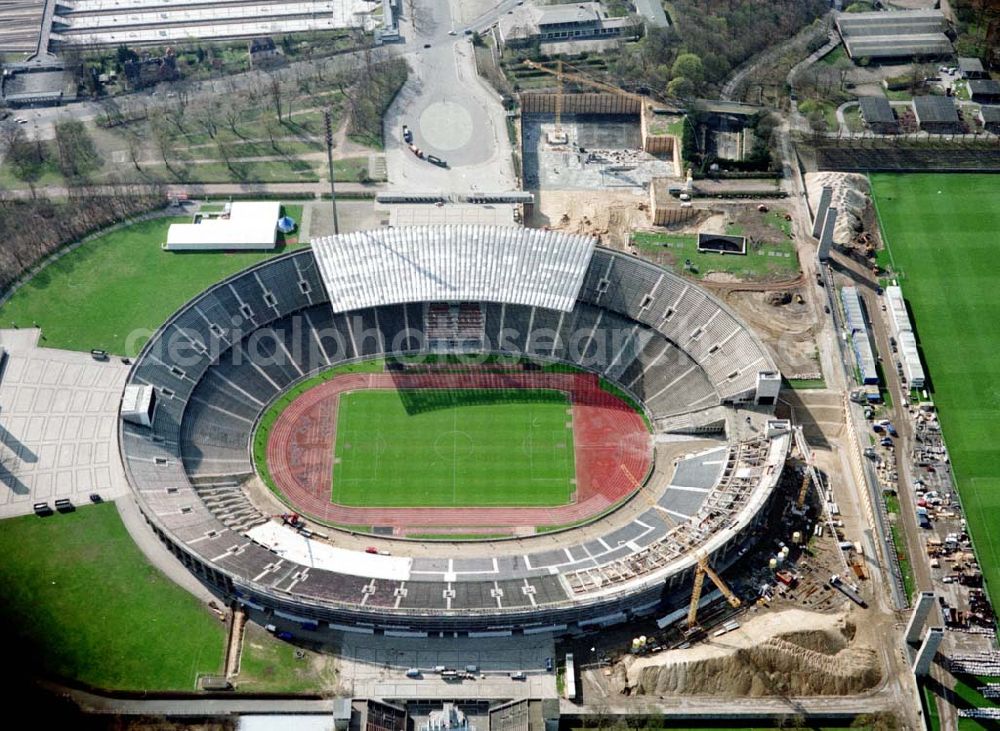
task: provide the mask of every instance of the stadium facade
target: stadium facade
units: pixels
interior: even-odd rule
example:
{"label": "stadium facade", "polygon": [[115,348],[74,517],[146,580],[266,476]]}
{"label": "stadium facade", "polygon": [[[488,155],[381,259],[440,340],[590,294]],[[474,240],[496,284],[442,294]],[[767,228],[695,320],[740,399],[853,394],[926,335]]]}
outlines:
{"label": "stadium facade", "polygon": [[[781,379],[767,350],[727,307],[692,283],[637,258],[599,247],[587,237],[511,227],[434,226],[362,232],[315,240],[311,248],[273,258],[222,281],[182,307],[150,339],[132,367],[127,384],[156,391],[150,424],[122,419],[119,434],[122,460],[137,502],[154,532],[191,571],[226,597],[269,615],[309,627],[409,635],[446,630],[494,635],[573,630],[660,611],[689,583],[699,555],[723,569],[754,543],[791,446],[788,423],[769,418]],[[509,354],[574,365],[608,378],[643,406],[656,434],[734,434],[706,452],[681,459],[666,489],[643,511],[618,511],[602,518],[604,536],[569,528],[535,549],[530,539],[495,543],[491,558],[408,557],[404,541],[388,557],[343,549],[274,520],[255,505],[241,486],[255,474],[250,447],[257,421],[272,401],[305,378],[339,364],[387,356],[458,352]],[[752,432],[735,428],[745,417],[741,407],[764,414],[763,428]]]}

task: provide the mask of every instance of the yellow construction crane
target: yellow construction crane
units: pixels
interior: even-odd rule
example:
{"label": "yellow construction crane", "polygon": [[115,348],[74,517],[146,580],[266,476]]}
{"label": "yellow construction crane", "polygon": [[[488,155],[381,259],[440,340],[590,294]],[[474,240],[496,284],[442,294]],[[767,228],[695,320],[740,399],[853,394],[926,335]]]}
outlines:
{"label": "yellow construction crane", "polygon": [[[707,556],[699,552],[697,559],[692,594],[687,623],[689,629],[695,627],[697,623],[697,612],[703,588],[704,578],[707,575],[734,609],[741,607],[741,601],[729,588],[722,578],[709,565]],[[622,464],[621,468],[651,507],[659,507],[655,495],[642,484],[632,473],[626,465]],[[677,527],[677,521],[660,507],[660,511],[672,527]]]}
{"label": "yellow construction crane", "polygon": [[814,455],[809,448],[802,432],[801,427],[797,427],[795,433],[795,445],[800,457],[802,461],[803,475],[802,481],[797,501],[797,507],[800,509],[804,507],[809,489],[811,483],[815,482],[817,490],[821,489],[818,479],[815,473],[814,462]]}
{"label": "yellow construction crane", "polygon": [[811,482],[811,473],[808,465],[803,465],[803,478],[797,501],[798,508],[803,508],[806,500]]}
{"label": "yellow construction crane", "polygon": [[[555,70],[538,62],[524,59],[523,64],[530,68],[556,76],[559,81],[558,97],[562,97],[562,80],[567,80],[635,100],[644,105],[648,101],[644,96],[626,91],[616,86],[592,79],[580,73],[568,72],[564,71],[564,64],[562,60],[557,61]],[[561,99],[557,99],[557,109],[561,108]]]}
{"label": "yellow construction crane", "polygon": [[677,521],[658,504],[656,497],[651,490],[638,480],[625,464],[621,464],[620,467],[633,484],[633,485],[648,503],[649,507],[656,508],[662,515],[670,527],[677,527]]}
{"label": "yellow construction crane", "polygon": [[[719,590],[733,609],[739,609],[742,603],[729,587],[708,563],[708,557],[704,554],[699,552],[696,557],[698,562],[694,572],[694,586],[691,591],[691,605],[688,609],[688,629],[696,627],[698,623],[698,604],[701,600],[701,591],[704,586],[706,574]],[[677,527],[677,521],[658,504],[652,490],[648,490],[636,477],[629,468],[622,464],[621,469],[632,482],[635,487],[652,507],[657,508],[672,528]]]}
{"label": "yellow construction crane", "polygon": [[567,80],[631,99],[636,100],[641,106],[647,103],[647,99],[640,95],[625,91],[615,86],[591,79],[581,73],[565,72],[563,59],[557,60],[554,69],[537,62],[525,59],[522,63],[527,67],[547,73],[556,77],[558,83],[555,98],[555,132],[550,140],[550,144],[564,144],[568,142],[568,136],[563,132],[561,121],[564,102],[563,97],[563,81]]}
{"label": "yellow construction crane", "polygon": [[688,628],[693,630],[697,625],[697,617],[698,607],[701,597],[705,575],[707,575],[734,609],[741,607],[741,601],[729,588],[718,574],[709,565],[707,556],[699,554],[697,558],[692,595],[688,613],[687,622]]}

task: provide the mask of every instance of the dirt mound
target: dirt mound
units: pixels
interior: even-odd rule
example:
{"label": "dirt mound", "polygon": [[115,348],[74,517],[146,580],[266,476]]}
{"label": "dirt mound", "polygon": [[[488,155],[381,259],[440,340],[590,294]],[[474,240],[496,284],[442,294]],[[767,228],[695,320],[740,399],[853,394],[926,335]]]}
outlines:
{"label": "dirt mound", "polygon": [[852,173],[830,172],[818,172],[805,175],[809,198],[814,208],[818,204],[823,187],[830,186],[833,190],[831,206],[836,207],[839,212],[834,232],[834,241],[838,243],[849,243],[863,228],[864,213],[870,202],[870,188],[867,178],[863,175]]}
{"label": "dirt mound", "polygon": [[740,629],[696,647],[643,658],[628,657],[614,669],[613,684],[618,691],[639,695],[694,694],[756,697],[778,695],[851,695],[873,688],[881,682],[882,672],[876,650],[858,641],[856,627],[846,614],[826,615],[798,610],[790,610],[754,618]]}

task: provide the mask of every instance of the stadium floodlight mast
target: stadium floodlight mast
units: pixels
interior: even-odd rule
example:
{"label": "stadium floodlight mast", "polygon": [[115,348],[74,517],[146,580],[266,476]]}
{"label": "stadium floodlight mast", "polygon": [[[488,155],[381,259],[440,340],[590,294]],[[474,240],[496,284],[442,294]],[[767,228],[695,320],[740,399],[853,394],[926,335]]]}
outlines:
{"label": "stadium floodlight mast", "polygon": [[339,234],[339,226],[337,210],[335,186],[335,174],[332,155],[333,143],[333,136],[330,110],[326,109],[324,112],[326,142],[329,172],[330,186],[332,202],[333,221],[334,235]]}

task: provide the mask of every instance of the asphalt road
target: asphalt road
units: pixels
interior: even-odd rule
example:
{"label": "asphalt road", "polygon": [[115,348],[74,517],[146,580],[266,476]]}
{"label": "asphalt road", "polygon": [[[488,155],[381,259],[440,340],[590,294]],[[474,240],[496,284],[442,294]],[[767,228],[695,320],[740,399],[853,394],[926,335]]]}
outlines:
{"label": "asphalt road", "polygon": [[[503,191],[515,189],[510,143],[506,132],[504,111],[498,94],[478,77],[471,38],[453,19],[449,0],[428,0],[417,8],[416,18],[404,17],[399,25],[406,40],[404,57],[410,62],[411,75],[384,118],[384,131],[389,188],[397,191],[445,193],[461,193],[475,191]],[[420,158],[411,151],[402,136],[403,124],[413,130],[413,144],[424,152],[447,162],[448,167],[442,167]],[[506,0],[468,27],[477,29],[490,25],[507,7],[516,5],[515,0]]]}

